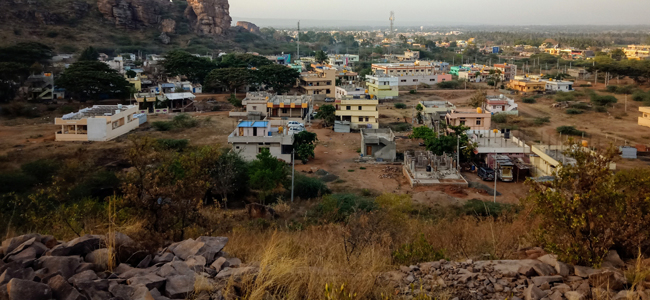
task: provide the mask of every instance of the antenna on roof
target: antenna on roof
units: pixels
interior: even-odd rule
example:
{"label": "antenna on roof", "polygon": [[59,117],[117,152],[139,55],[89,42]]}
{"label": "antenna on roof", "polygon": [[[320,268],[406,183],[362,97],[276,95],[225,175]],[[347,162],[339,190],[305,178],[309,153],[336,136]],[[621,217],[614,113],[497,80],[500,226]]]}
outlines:
{"label": "antenna on roof", "polygon": [[390,14],[390,19],[389,17],[390,23],[390,33],[391,31],[390,35],[392,36],[393,32],[394,21],[395,19],[394,15],[394,11],[391,11]]}

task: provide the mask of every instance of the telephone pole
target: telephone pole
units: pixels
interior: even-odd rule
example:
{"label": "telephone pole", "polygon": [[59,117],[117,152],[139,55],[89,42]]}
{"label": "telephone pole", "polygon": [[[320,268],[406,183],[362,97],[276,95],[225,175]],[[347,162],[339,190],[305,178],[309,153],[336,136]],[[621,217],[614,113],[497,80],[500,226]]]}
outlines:
{"label": "telephone pole", "polygon": [[298,21],[297,32],[297,52],[296,59],[297,61],[300,57],[300,20]]}

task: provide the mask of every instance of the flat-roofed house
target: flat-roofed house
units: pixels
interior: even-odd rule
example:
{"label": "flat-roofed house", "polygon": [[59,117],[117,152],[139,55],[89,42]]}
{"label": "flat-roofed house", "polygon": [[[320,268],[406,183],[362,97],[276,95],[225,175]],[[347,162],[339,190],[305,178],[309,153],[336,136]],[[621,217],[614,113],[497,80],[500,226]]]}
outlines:
{"label": "flat-roofed house", "polygon": [[55,125],[60,126],[60,130],[56,132],[55,141],[109,141],[138,128],[140,124],[137,105],[95,105],[92,107],[83,109],[77,112],[64,115],[63,117],[55,119]]}

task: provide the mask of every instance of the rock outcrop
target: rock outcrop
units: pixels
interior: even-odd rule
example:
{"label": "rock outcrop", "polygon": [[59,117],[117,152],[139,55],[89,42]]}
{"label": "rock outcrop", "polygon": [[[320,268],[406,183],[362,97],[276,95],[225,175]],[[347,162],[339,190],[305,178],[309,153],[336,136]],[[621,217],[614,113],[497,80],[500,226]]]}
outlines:
{"label": "rock outcrop", "polygon": [[176,21],[172,19],[164,19],[161,23],[161,31],[164,33],[174,33],[175,31],[176,25]]}
{"label": "rock outcrop", "polygon": [[229,5],[227,0],[188,0],[188,6],[185,12],[185,16],[191,23],[197,33],[216,35],[222,35],[226,33],[230,27],[232,20],[229,14]]}
{"label": "rock outcrop", "polygon": [[238,21],[236,24],[237,27],[240,27],[244,29],[249,32],[257,34],[260,33],[260,28],[256,25],[253,23],[245,21]]}
{"label": "rock outcrop", "polygon": [[173,5],[169,2],[153,0],[97,0],[97,6],[104,18],[114,23],[116,27],[120,28],[135,29],[157,25],[162,21],[162,15],[165,11],[169,11],[173,9]]}
{"label": "rock outcrop", "polygon": [[[172,244],[154,255],[141,256],[137,253],[146,253],[124,234],[116,233],[115,248],[106,248],[106,237],[99,235],[88,235],[66,242],[58,242],[51,237],[34,234],[24,235],[3,241],[0,250],[0,300],[35,300],[46,299],[69,300],[106,299],[141,300],[186,299],[191,295],[195,299],[221,299],[217,287],[225,287],[232,280],[238,280],[249,274],[255,275],[258,271],[258,267],[243,265],[239,259],[228,256],[223,250],[229,239],[222,237],[201,237]],[[107,270],[108,257],[111,249],[129,249],[129,253],[114,253],[118,258],[122,255],[142,258],[131,263],[121,262],[112,272]],[[196,292],[194,284],[198,282],[209,288]]]}

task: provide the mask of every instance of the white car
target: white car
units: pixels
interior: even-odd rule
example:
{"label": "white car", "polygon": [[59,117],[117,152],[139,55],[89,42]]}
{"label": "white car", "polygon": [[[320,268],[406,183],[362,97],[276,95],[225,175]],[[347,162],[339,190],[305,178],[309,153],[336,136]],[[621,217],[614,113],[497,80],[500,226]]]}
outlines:
{"label": "white car", "polygon": [[288,121],[288,124],[287,124],[289,128],[295,127],[299,127],[304,128],[304,124],[301,123],[296,121]]}
{"label": "white car", "polygon": [[303,131],[305,131],[305,129],[301,127],[289,127],[288,132],[289,135],[291,135],[299,133]]}

